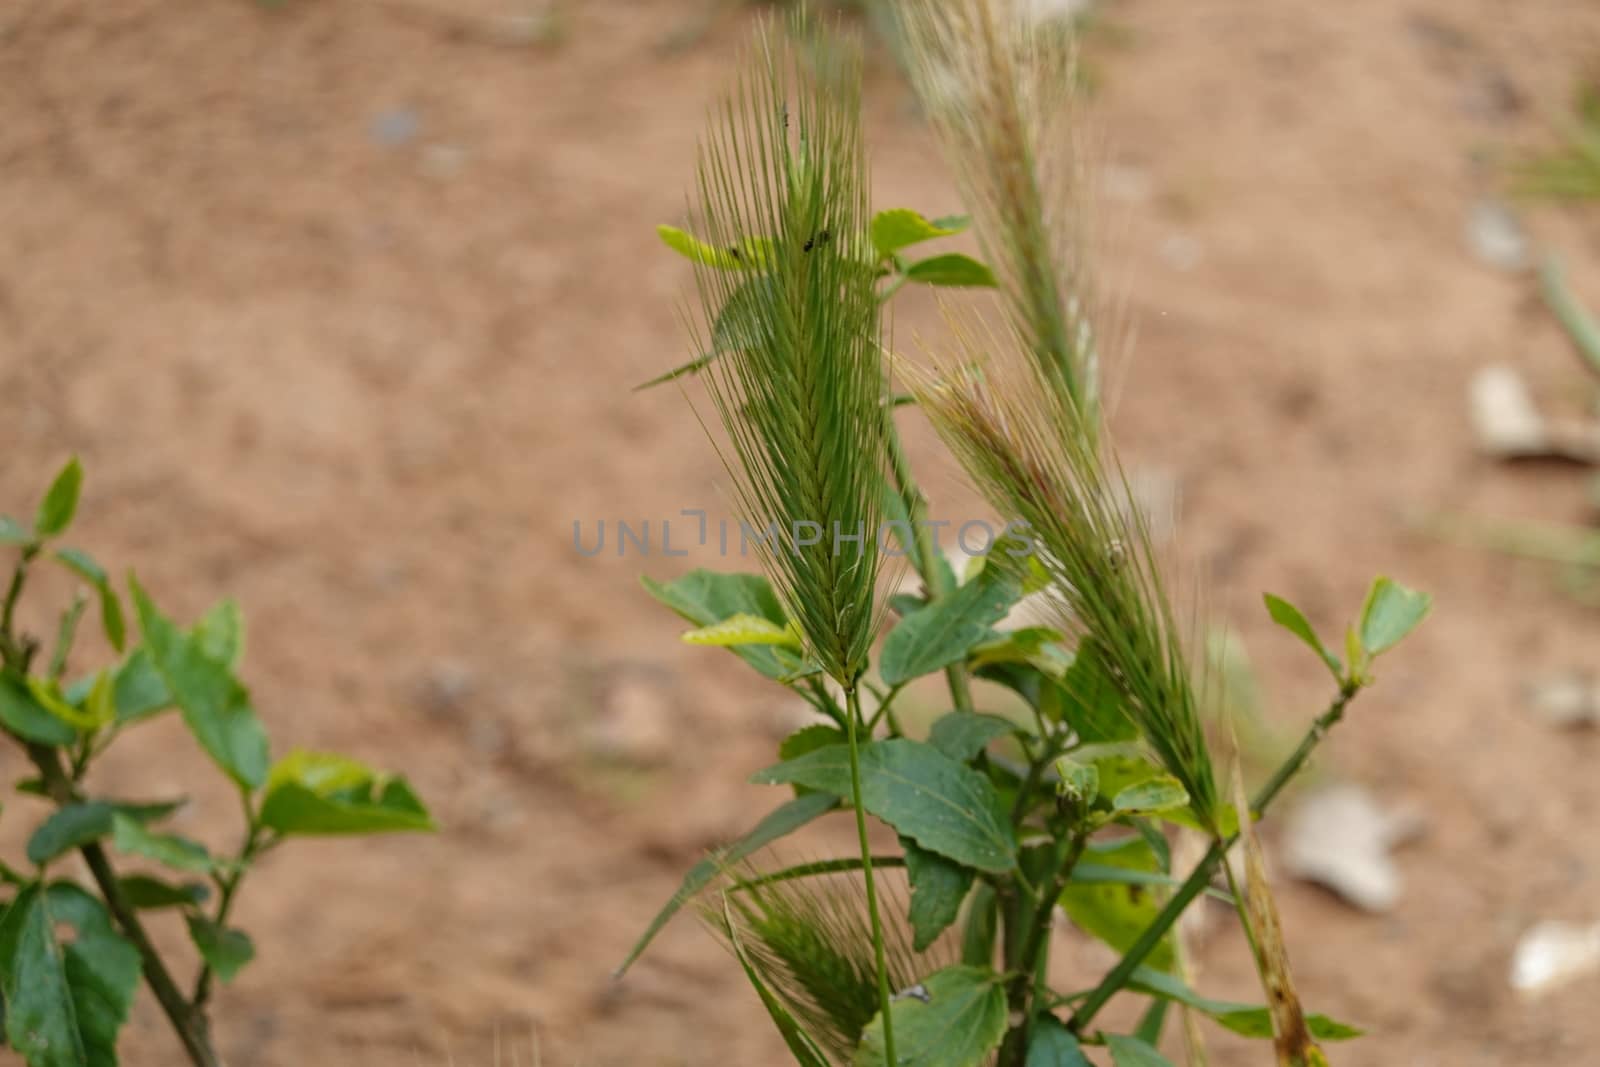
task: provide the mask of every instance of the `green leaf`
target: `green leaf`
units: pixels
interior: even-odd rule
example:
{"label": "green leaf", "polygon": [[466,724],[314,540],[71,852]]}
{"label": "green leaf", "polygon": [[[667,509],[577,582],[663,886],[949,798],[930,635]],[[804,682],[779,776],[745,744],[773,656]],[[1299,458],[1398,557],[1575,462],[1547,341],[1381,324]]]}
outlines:
{"label": "green leaf", "polygon": [[1308,621],[1298,608],[1284,599],[1272,594],[1265,594],[1264,598],[1268,612],[1273,621],[1299,638],[1317,653],[1337,679],[1342,680],[1344,669],[1340,660],[1327,650]]}
{"label": "green leaf", "polygon": [[663,224],[657,226],[658,236],[668,247],[694,262],[724,270],[754,269],[765,262],[768,243],[764,241],[747,240],[738,248],[717,248],[678,228]]}
{"label": "green leaf", "polygon": [[[901,994],[891,1004],[898,1067],[978,1067],[1000,1043],[1007,1025],[1006,999],[1000,977],[987,968],[964,966],[947,967],[929,976],[919,987]],[[867,1028],[855,1058],[856,1067],[888,1067],[883,1044],[883,1021],[881,1011]]]}
{"label": "green leaf", "polygon": [[193,873],[210,873],[216,865],[203,845],[177,835],[153,833],[137,820],[121,813],[113,813],[111,831],[114,847],[121,852],[142,856],[172,868]]}
{"label": "green leaf", "polygon": [[1374,657],[1395,646],[1422,622],[1431,608],[1432,598],[1427,594],[1409,589],[1386,577],[1380,577],[1373,583],[1364,606],[1360,624],[1360,640],[1368,655]]}
{"label": "green leaf", "polygon": [[84,1043],[87,1067],[117,1067],[117,1035],[128,1015],[141,975],[141,961],[137,950],[113,927],[109,914],[98,900],[72,883],[55,883],[47,889],[47,904],[52,921],[72,927],[74,938],[62,946],[66,976],[74,1004],[76,1021]]}
{"label": "green leaf", "polygon": [[69,547],[56,550],[55,558],[65,566],[94,587],[98,597],[103,630],[114,649],[120,652],[124,647],[126,626],[122,605],[103,568],[90,556],[81,550]]}
{"label": "green leaf", "polygon": [[961,959],[966,965],[987,967],[993,962],[995,945],[998,928],[998,897],[993,887],[985,882],[978,882],[969,899],[966,915],[963,921]]}
{"label": "green leaf", "polygon": [[968,669],[974,671],[997,663],[1018,663],[1031,665],[1058,681],[1064,677],[1073,663],[1073,658],[1060,647],[1064,639],[1062,634],[1053,628],[1044,626],[1030,626],[996,634],[973,646],[968,657]]}
{"label": "green leaf", "polygon": [[[1130,990],[1184,1005],[1210,1017],[1229,1030],[1249,1038],[1271,1039],[1274,1035],[1268,1007],[1212,999],[1200,995],[1175,975],[1155,971],[1147,967],[1139,967],[1131,976],[1127,986]],[[1307,1015],[1306,1023],[1313,1037],[1323,1040],[1344,1040],[1362,1036],[1363,1029],[1333,1020],[1323,1014]]]}
{"label": "green leaf", "polygon": [[24,740],[55,747],[74,744],[77,736],[73,728],[40,705],[26,687],[8,677],[0,677],[0,725]]}
{"label": "green leaf", "polygon": [[[640,581],[654,598],[682,617],[699,626],[710,626],[740,614],[756,616],[781,627],[787,627],[788,619],[768,580],[761,575],[720,573],[702,569],[697,569],[676,580],[663,584],[646,577]],[[732,651],[766,677],[777,680],[792,676],[801,667],[801,659],[778,646],[731,646]]]}
{"label": "green leaf", "polygon": [[251,939],[241,930],[223,927],[203,916],[192,914],[185,917],[191,938],[201,956],[222,982],[229,983],[244,966],[253,960],[255,953]]}
{"label": "green leaf", "polygon": [[1080,805],[1092,804],[1100,789],[1099,772],[1095,765],[1081,763],[1069,757],[1064,756],[1055,761],[1055,768],[1059,777],[1058,793]]}
{"label": "green leaf", "polygon": [[136,580],[129,580],[150,659],[194,736],[223,770],[241,787],[253,790],[264,782],[270,759],[266,735],[249,701],[249,693],[225,665],[206,654],[207,640],[183,632],[159,612]]}
{"label": "green leaf", "polygon": [[746,645],[781,645],[799,650],[803,647],[800,636],[793,626],[781,626],[765,618],[745,613],[740,613],[710,625],[686,632],[680,637],[685,644],[719,647],[730,647]]}
{"label": "green leaf", "polygon": [[30,837],[26,850],[29,861],[37,866],[42,866],[61,855],[112,833],[114,819],[119,813],[136,821],[152,821],[169,815],[179,807],[178,803],[139,805],[114,803],[105,801],[83,801],[61,807],[47,818]]}
{"label": "green leaf", "polygon": [[936,721],[931,730],[928,743],[955,761],[965,763],[987,748],[990,743],[999,738],[1014,733],[1017,728],[1012,722],[994,715],[966,712],[951,712]]}
{"label": "green leaf", "polygon": [[1168,775],[1162,775],[1127,787],[1116,793],[1111,801],[1114,811],[1125,814],[1144,814],[1162,812],[1187,805],[1189,800],[1188,793],[1178,780]]}
{"label": "green leaf", "polygon": [[973,647],[988,636],[990,627],[1007,613],[1020,594],[1014,582],[986,568],[976,579],[935,600],[922,610],[900,621],[885,639],[879,664],[880,675],[889,685],[897,685],[962,660]]}
{"label": "green leaf", "polygon": [[[1001,872],[1014,867],[1016,844],[1010,822],[990,781],[927,744],[899,739],[861,745],[859,751],[862,807],[929,851],[981,870]],[[852,796],[848,746],[834,745],[758,772],[751,781],[767,784],[800,784],[845,798]]]}
{"label": "green leaf", "polygon": [[12,1047],[21,1053],[29,1067],[80,1067],[87,1062],[87,1053],[79,1027],[62,951],[56,940],[53,921],[48,910],[44,887],[35,883],[22,890],[0,920],[0,999],[4,1000],[6,1033]]}
{"label": "green leaf", "polygon": [[26,546],[34,543],[35,539],[34,533],[22,524],[8,516],[0,515],[0,545],[19,546]]}
{"label": "green leaf", "polygon": [[71,703],[62,691],[58,683],[42,678],[30,676],[26,680],[27,689],[34,702],[50,714],[71,726],[77,731],[88,732],[98,729],[104,723],[98,720],[95,714],[86,708],[81,708]]}
{"label": "green leaf", "polygon": [[207,659],[235,670],[243,660],[245,627],[243,616],[238,604],[231,599],[224,599],[208,610],[190,630],[190,636]]}
{"label": "green leaf", "polygon": [[1052,686],[1041,693],[1041,714],[1068,723],[1081,742],[1093,744],[1129,741],[1138,736],[1137,728],[1127,713],[1119,690],[1108,671],[1099,643],[1085,639],[1079,646],[1059,686]]}
{"label": "green leaf", "polygon": [[829,745],[844,743],[846,739],[844,733],[838,728],[825,723],[816,723],[802,728],[792,733],[780,744],[778,752],[781,760],[788,761]]}
{"label": "green leaf", "polygon": [[188,882],[176,885],[149,875],[135,874],[120,878],[119,883],[124,899],[136,909],[150,910],[174,907],[190,907],[202,905],[210,894],[209,886],[198,882]]}
{"label": "green leaf", "polygon": [[922,849],[909,839],[902,838],[910,887],[909,919],[914,933],[913,947],[916,952],[925,951],[958,917],[962,903],[969,891],[975,878],[975,872],[934,853]]}
{"label": "green leaf", "polygon": [[771,812],[747,834],[736,842],[717,851],[694,866],[685,876],[676,893],[654,918],[615,973],[619,977],[634,963],[668,921],[724,868],[741,861],[760,849],[808,824],[839,805],[835,796],[820,792],[799,796]]}
{"label": "green leaf", "polygon": [[1111,1034],[1105,1038],[1111,1054],[1114,1067],[1174,1067],[1158,1050],[1141,1040],[1131,1036]]}
{"label": "green leaf", "polygon": [[[958,233],[968,225],[968,220],[958,217],[933,221],[911,209],[889,209],[875,213],[870,226],[870,235],[874,246],[881,255],[886,257],[901,249],[917,243]],[[949,225],[958,221],[960,225]]]}
{"label": "green leaf", "polygon": [[725,895],[723,900],[725,928],[734,954],[800,1067],[831,1067],[830,1063],[813,1038],[806,1032],[765,982],[745,951],[738,932],[738,924],[733,918]]}
{"label": "green leaf", "polygon": [[121,725],[128,725],[173,707],[173,698],[152,660],[148,649],[141,647],[133,652],[116,672],[113,684],[113,701],[116,711],[116,721]]}
{"label": "green leaf", "polygon": [[[1060,904],[1074,924],[1103,941],[1119,953],[1126,952],[1141,936],[1160,912],[1166,896],[1154,887],[1140,884],[1089,882],[1074,879],[1061,894]],[[1084,860],[1099,867],[1112,867],[1154,875],[1160,875],[1160,864],[1150,847],[1142,838],[1135,837],[1109,843],[1091,842],[1084,854]],[[1161,941],[1148,958],[1149,966],[1159,970],[1170,970],[1176,960],[1170,936]]]}
{"label": "green leaf", "polygon": [[1024,1067],[1094,1067],[1082,1052],[1077,1038],[1058,1020],[1051,1014],[1035,1019],[1030,1043]]}
{"label": "green leaf", "polygon": [[59,472],[39,506],[34,523],[35,534],[40,539],[48,539],[63,533],[70,525],[76,513],[81,489],[83,473],[77,458],[73,456]]}
{"label": "green leaf", "polygon": [[262,825],[288,835],[333,835],[434,830],[430,816],[402,778],[385,776],[360,763],[341,756],[296,750],[277,762],[268,777],[260,817]]}
{"label": "green leaf", "polygon": [[954,287],[995,287],[997,283],[992,271],[984,264],[964,254],[950,253],[912,263],[906,270],[906,277],[912,281],[935,286]]}

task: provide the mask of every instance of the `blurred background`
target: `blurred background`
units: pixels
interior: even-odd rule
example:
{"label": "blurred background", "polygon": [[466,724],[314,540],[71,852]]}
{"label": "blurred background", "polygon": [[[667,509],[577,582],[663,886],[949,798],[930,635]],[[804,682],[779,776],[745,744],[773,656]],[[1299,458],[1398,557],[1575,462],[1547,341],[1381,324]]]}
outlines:
{"label": "blurred background", "polygon": [[[688,866],[772,804],[771,791],[740,784],[796,723],[796,709],[725,654],[678,645],[680,626],[637,584],[722,560],[577,554],[572,525],[726,512],[717,460],[679,389],[629,390],[688,357],[678,312],[690,270],[652,231],[681,221],[700,122],[760,6],[725,0],[203,0],[7,0],[0,16],[0,511],[24,514],[71,452],[88,474],[75,539],[118,572],[130,568],[181,618],[231,593],[251,626],[245,674],[275,745],[331,748],[407,772],[443,826],[437,837],[295,844],[268,858],[236,912],[260,953],[218,1003],[220,1045],[233,1065],[481,1063],[535,1033],[547,1064],[782,1062],[782,1046],[735,966],[691,917],[680,918],[621,984],[609,975]],[[1328,633],[1353,616],[1375,572],[1435,593],[1436,612],[1324,749],[1316,781],[1265,830],[1307,1006],[1371,1029],[1334,1059],[1386,1067],[1588,1061],[1600,1041],[1597,1016],[1600,862],[1595,613],[1582,554],[1593,505],[1581,447],[1507,464],[1480,372],[1505,364],[1526,447],[1527,404],[1593,449],[1594,379],[1540,293],[1537,264],[1557,252],[1574,293],[1600,307],[1600,204],[1518,196],[1517,162],[1563,152],[1581,119],[1573,101],[1600,67],[1600,6],[1575,0],[1107,1],[1038,5],[1043,17],[1082,17],[1114,283],[1138,336],[1114,375],[1114,433],[1128,464],[1178,489],[1180,553],[1204,576],[1209,610],[1241,638],[1266,738],[1293,738],[1328,697],[1320,664],[1267,621],[1260,593],[1288,596]],[[961,207],[881,33],[860,13],[844,16],[869,38],[867,125],[876,204],[948,215]],[[212,772],[168,720],[122,742],[103,771],[108,786],[161,794]],[[1225,921],[1201,938],[1199,988],[1217,996],[1258,997],[1242,939]],[[1517,945],[1547,922],[1569,923],[1572,976],[1512,986]],[[938,515],[960,515],[958,478],[913,417],[911,437]],[[142,991],[125,1063],[172,1063],[176,1047]],[[207,839],[234,833],[234,803],[220,784],[180,814],[182,832]],[[931,299],[897,299],[898,344],[939,328]],[[40,581],[27,622],[46,630],[71,586]],[[1484,523],[1539,519],[1563,549]],[[17,845],[29,799],[8,800],[0,842]],[[1063,954],[1104,967],[1108,951],[1063,933]],[[21,755],[1,750],[0,780],[22,776]],[[1261,1044],[1221,1062],[1266,1062]]]}

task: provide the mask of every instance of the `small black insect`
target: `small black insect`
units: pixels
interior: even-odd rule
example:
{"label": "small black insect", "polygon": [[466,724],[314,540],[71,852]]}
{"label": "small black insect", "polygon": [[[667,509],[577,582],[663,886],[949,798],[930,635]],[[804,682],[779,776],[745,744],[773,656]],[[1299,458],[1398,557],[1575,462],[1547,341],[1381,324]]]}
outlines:
{"label": "small black insect", "polygon": [[730,246],[726,249],[728,254],[735,262],[742,261],[743,257],[739,249],[735,246]]}
{"label": "small black insect", "polygon": [[814,246],[821,243],[825,243],[831,239],[831,231],[827,229],[823,229],[814,235],[806,241],[803,247],[803,251],[806,252],[813,250]]}

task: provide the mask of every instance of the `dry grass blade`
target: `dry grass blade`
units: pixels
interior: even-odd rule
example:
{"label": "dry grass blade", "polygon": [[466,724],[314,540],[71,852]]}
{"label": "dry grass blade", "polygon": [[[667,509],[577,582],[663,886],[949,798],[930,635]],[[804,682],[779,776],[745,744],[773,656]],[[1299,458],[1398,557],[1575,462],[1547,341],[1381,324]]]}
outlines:
{"label": "dry grass blade", "polygon": [[868,216],[865,157],[859,124],[859,53],[847,44],[798,54],[776,22],[764,26],[735,86],[714,108],[710,133],[700,147],[692,215],[698,235],[746,269],[701,264],[696,273],[698,351],[720,351],[704,376],[729,443],[721,449],[743,520],[758,534],[765,565],[816,659],[828,674],[849,686],[863,669],[877,621],[873,600],[880,556],[870,548],[878,524],[885,445],[883,376],[872,255],[864,243]]}
{"label": "dry grass blade", "polygon": [[1084,415],[1091,435],[1098,416],[1099,375],[1092,286],[1089,179],[1079,120],[1076,42],[1069,27],[1040,19],[1029,4],[1013,0],[898,0],[895,9],[918,94],[940,137],[944,153],[957,178],[985,254],[994,269],[1011,318],[1050,387],[1067,396]]}

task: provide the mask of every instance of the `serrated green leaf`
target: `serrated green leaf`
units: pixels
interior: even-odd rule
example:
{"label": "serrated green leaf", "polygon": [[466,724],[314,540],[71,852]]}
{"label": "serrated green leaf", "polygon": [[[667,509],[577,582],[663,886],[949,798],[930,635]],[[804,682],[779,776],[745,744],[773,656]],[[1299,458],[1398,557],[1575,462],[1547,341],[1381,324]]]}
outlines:
{"label": "serrated green leaf", "polygon": [[[1160,912],[1166,895],[1154,886],[1136,884],[1094,883],[1074,879],[1063,892],[1059,902],[1074,924],[1103,941],[1119,953],[1127,951],[1141,936]],[[1160,865],[1147,842],[1139,837],[1109,843],[1091,842],[1084,854],[1083,861],[1101,867],[1112,867],[1158,875]],[[1163,972],[1172,968],[1176,959],[1170,936],[1163,939],[1147,959],[1149,966]],[[1106,791],[1103,772],[1101,790]]]}
{"label": "serrated green leaf", "polygon": [[1094,1067],[1082,1052],[1077,1038],[1054,1016],[1047,1015],[1035,1020],[1030,1043],[1024,1067]]}
{"label": "serrated green leaf", "polygon": [[1360,640],[1368,656],[1375,657],[1396,645],[1423,621],[1431,608],[1432,598],[1427,594],[1409,589],[1386,577],[1380,577],[1374,583],[1369,592],[1363,611],[1360,624]]}
{"label": "serrated green leaf", "polygon": [[117,1067],[117,1035],[128,1016],[142,970],[138,951],[113,927],[109,914],[98,900],[72,883],[55,883],[46,890],[51,921],[72,927],[73,939],[62,946],[65,971],[74,1004],[77,1025],[84,1043],[86,1067]]}
{"label": "serrated green leaf", "polygon": [[654,918],[615,973],[620,977],[638,958],[668,921],[724,868],[737,863],[764,847],[792,833],[838,806],[838,799],[830,793],[818,792],[800,796],[773,810],[743,837],[696,864],[684,877],[676,893]]}
{"label": "serrated green leaf", "polygon": [[1106,1036],[1106,1042],[1111,1054],[1114,1067],[1173,1067],[1170,1061],[1157,1050],[1136,1037],[1112,1034]]}
{"label": "serrated green leaf", "polygon": [[1273,621],[1299,638],[1315,652],[1329,668],[1336,679],[1342,679],[1344,669],[1341,661],[1326,648],[1309,622],[1298,608],[1283,598],[1270,594],[1265,594],[1264,599],[1269,614]]}
{"label": "serrated green leaf", "polygon": [[74,456],[59,472],[39,506],[34,523],[34,531],[38,539],[48,539],[63,533],[70,525],[76,513],[81,489],[83,473],[78,459]]}
{"label": "serrated green leaf", "polygon": [[124,899],[133,907],[142,910],[198,906],[204,903],[210,895],[210,888],[202,882],[191,882],[174,884],[149,875],[135,874],[118,879]]}
{"label": "serrated green leaf", "polygon": [[1158,813],[1188,805],[1189,795],[1178,780],[1168,775],[1161,775],[1124,788],[1113,796],[1112,806],[1115,811],[1125,814],[1145,814]]}
{"label": "serrated green leaf", "polygon": [[719,647],[731,647],[747,645],[780,645],[798,650],[803,647],[800,635],[792,626],[781,626],[765,618],[742,612],[716,623],[683,633],[681,639],[685,644]]}
{"label": "serrated green leaf", "polygon": [[[1001,978],[989,969],[962,965],[945,968],[930,975],[916,989],[902,994],[890,1004],[895,1038],[897,1067],[978,1067],[1004,1038],[1007,1021],[1006,1001]],[[888,1067],[883,1042],[883,1021],[881,1011],[866,1029],[855,1059],[855,1067]]]}
{"label": "serrated green leaf", "polygon": [[156,833],[149,830],[139,821],[120,812],[113,813],[111,827],[113,845],[120,852],[142,856],[172,868],[193,873],[210,873],[216,865],[203,845],[178,835]]}
{"label": "serrated green leaf", "polygon": [[[781,627],[788,626],[788,620],[769,581],[761,575],[721,573],[697,569],[669,583],[659,583],[647,577],[641,579],[643,585],[654,598],[682,617],[699,626],[710,626],[739,614],[755,615]],[[781,680],[796,674],[802,667],[802,659],[780,646],[747,645],[730,647],[731,651],[769,679]]]}
{"label": "serrated green leaf", "polygon": [[1017,586],[1006,577],[986,569],[973,581],[935,599],[924,609],[900,621],[885,639],[879,663],[880,676],[890,685],[898,685],[962,660],[973,647],[988,636],[990,627],[1007,613],[1021,595]]}
{"label": "serrated green leaf", "polygon": [[[978,870],[1007,871],[1015,865],[1016,844],[1010,822],[990,781],[929,745],[898,738],[859,746],[862,807],[926,849]],[[848,746],[834,745],[758,772],[751,781],[767,784],[800,784],[848,799],[852,795]]]}
{"label": "serrated green leaf", "polygon": [[911,209],[889,209],[874,214],[870,227],[870,234],[873,245],[882,256],[889,256],[900,249],[922,242],[959,233],[966,226],[966,220],[960,219],[961,225],[943,226],[939,224],[957,221],[958,217],[934,221]]}
{"label": "serrated green leaf", "polygon": [[961,906],[973,883],[976,874],[973,870],[919,847],[908,838],[902,838],[910,889],[909,920],[913,930],[913,949],[918,952],[924,951],[958,918]]}
{"label": "serrated green leaf", "polygon": [[36,883],[22,890],[0,920],[0,999],[4,1000],[6,1033],[11,1046],[21,1053],[30,1067],[82,1067],[87,1058],[66,973],[63,955],[55,937],[53,922],[47,908],[44,888]]}
{"label": "serrated green leaf", "polygon": [[262,825],[288,835],[359,835],[392,832],[431,831],[434,827],[430,816],[402,778],[382,775],[361,763],[341,756],[296,750],[279,761],[268,775],[260,817]]}
{"label": "serrated green leaf", "polygon": [[928,739],[929,744],[957,762],[966,763],[987,747],[993,741],[1016,732],[1017,728],[1012,722],[994,715],[966,712],[952,712],[935,721]]}
{"label": "serrated green leaf", "polygon": [[944,287],[996,287],[996,279],[988,266],[968,256],[958,253],[949,253],[914,262],[905,271],[907,279],[918,283]]}
{"label": "serrated green leaf", "polygon": [[0,545],[17,546],[25,546],[33,543],[35,539],[33,532],[25,526],[9,516],[0,515]]}
{"label": "serrated green leaf", "polygon": [[209,657],[200,638],[182,631],[160,613],[136,580],[129,580],[150,660],[177,705],[190,731],[213,759],[239,786],[253,790],[264,782],[270,759],[267,737],[249,701],[249,693],[225,664]]}
{"label": "serrated green leaf", "polygon": [[0,723],[9,731],[26,740],[55,747],[70,745],[76,740],[77,734],[70,725],[41,706],[26,687],[8,677],[0,677]]}
{"label": "serrated green leaf", "polygon": [[205,916],[190,914],[185,917],[191,939],[202,957],[222,982],[229,983],[244,966],[253,960],[255,953],[251,940],[243,931],[222,927]]}

